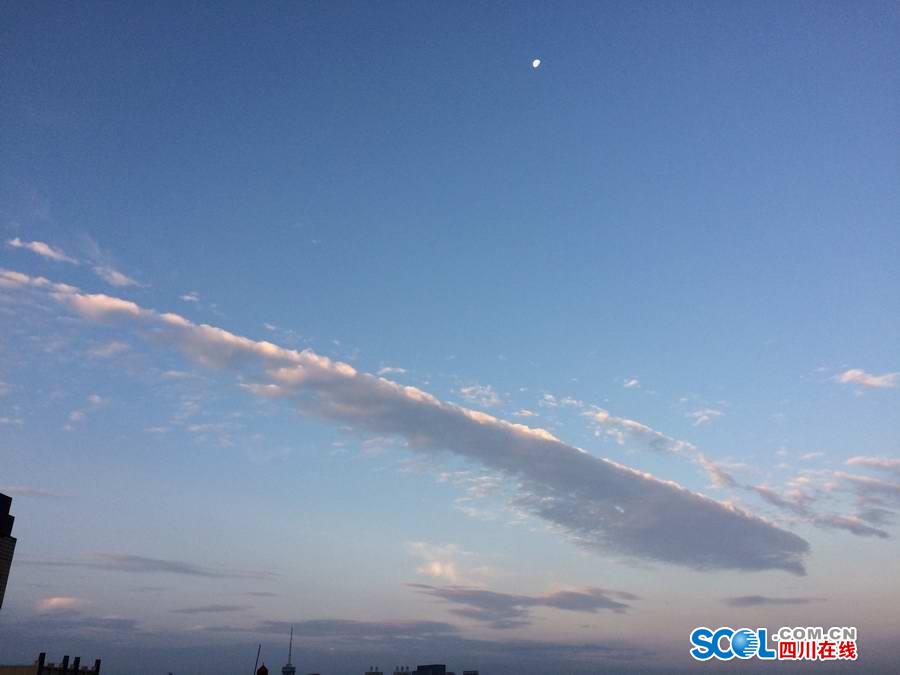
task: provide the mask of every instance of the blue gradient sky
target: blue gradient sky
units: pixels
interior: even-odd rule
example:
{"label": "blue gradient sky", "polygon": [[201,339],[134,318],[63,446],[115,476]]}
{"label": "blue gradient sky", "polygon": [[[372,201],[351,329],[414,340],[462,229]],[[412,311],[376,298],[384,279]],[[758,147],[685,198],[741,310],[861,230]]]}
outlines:
{"label": "blue gradient sky", "polygon": [[[0,491],[13,495],[19,549],[0,623],[0,657],[27,662],[40,649],[104,655],[113,673],[222,668],[259,641],[278,667],[286,621],[300,625],[300,671],[356,672],[369,665],[441,660],[494,673],[617,670],[687,669],[687,634],[695,625],[858,625],[863,656],[874,670],[896,657],[896,514],[900,504],[900,215],[898,14],[893,3],[608,3],[8,4],[0,10],[0,269]],[[365,372],[429,393],[444,404],[367,378]],[[574,447],[653,476],[648,479],[582,456]],[[688,497],[659,481],[672,481],[719,503]],[[260,340],[295,352],[259,356]],[[112,309],[109,297],[132,301],[143,310]],[[248,339],[238,347],[202,323]],[[192,323],[177,325],[145,310],[177,314]],[[278,364],[313,374],[287,381]],[[734,597],[764,596],[757,606],[734,606]],[[145,653],[143,671],[124,664]]]}

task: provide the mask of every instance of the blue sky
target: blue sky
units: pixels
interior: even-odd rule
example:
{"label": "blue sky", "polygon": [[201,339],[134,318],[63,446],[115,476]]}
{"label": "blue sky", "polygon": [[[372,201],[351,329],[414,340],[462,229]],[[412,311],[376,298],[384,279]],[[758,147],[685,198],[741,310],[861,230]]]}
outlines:
{"label": "blue sky", "polygon": [[98,653],[118,673],[139,653],[147,670],[222,668],[261,641],[270,664],[280,666],[286,626],[298,625],[301,671],[356,672],[370,664],[442,660],[495,673],[612,668],[619,672],[687,669],[687,634],[696,625],[858,625],[870,669],[890,662],[900,486],[900,271],[897,14],[890,3],[571,3],[80,4],[22,4],[3,7],[0,172],[0,491],[13,495],[19,549],[0,623],[0,655],[25,661],[42,649]]}

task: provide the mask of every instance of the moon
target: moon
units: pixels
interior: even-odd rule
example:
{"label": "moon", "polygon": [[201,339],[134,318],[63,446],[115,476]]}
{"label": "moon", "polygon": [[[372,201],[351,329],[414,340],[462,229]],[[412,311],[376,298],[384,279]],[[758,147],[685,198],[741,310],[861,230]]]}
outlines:
{"label": "moon", "polygon": [[541,64],[541,60],[537,58],[536,58],[532,61],[532,65],[533,69],[538,69]]}

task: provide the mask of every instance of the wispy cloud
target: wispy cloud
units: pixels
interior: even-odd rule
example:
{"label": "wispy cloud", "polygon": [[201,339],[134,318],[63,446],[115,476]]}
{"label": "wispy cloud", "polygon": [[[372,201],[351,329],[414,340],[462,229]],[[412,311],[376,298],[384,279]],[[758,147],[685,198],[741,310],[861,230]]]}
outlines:
{"label": "wispy cloud", "polygon": [[64,493],[38,487],[19,485],[9,485],[7,486],[0,486],[0,493],[13,497],[27,497],[50,498],[62,498],[68,496]]}
{"label": "wispy cloud", "polygon": [[86,252],[86,257],[92,262],[92,270],[97,277],[114,287],[120,288],[132,286],[139,287],[147,286],[120,271],[119,267],[115,263],[113,256],[110,252],[104,249],[92,237],[86,236],[83,239],[83,247]]}
{"label": "wispy cloud", "polygon": [[742,487],[755,493],[767,503],[797,516],[801,519],[819,528],[827,529],[842,530],[858,536],[869,537],[875,537],[885,539],[889,537],[886,531],[868,524],[857,515],[847,515],[835,513],[824,513],[814,512],[800,495],[790,498],[784,496],[774,489],[764,485],[747,485]]}
{"label": "wispy cloud", "polygon": [[861,369],[850,369],[834,377],[839,383],[850,383],[872,388],[889,388],[896,387],[900,378],[900,373],[894,372],[878,375],[871,374]]}
{"label": "wispy cloud", "polygon": [[709,408],[704,408],[688,413],[687,412],[687,417],[693,419],[693,426],[702,426],[711,423],[714,419],[723,415],[721,411]]}
{"label": "wispy cloud", "polygon": [[849,515],[830,513],[820,513],[811,515],[810,522],[815,525],[822,528],[843,530],[858,536],[869,537],[875,537],[883,539],[889,538],[889,534],[883,530],[866,524],[858,515]]}
{"label": "wispy cloud", "polygon": [[462,387],[458,390],[459,395],[466,401],[471,404],[485,408],[498,406],[503,402],[498,393],[489,385],[483,385],[475,384]]}
{"label": "wispy cloud", "polygon": [[627,389],[633,389],[640,388],[641,384],[637,378],[626,378],[623,382],[623,387]]}
{"label": "wispy cloud", "polygon": [[212,614],[231,613],[245,611],[253,608],[246,605],[220,604],[211,604],[207,605],[170,610],[172,613],[189,615],[202,614]]}
{"label": "wispy cloud", "polygon": [[877,457],[867,456],[856,456],[849,458],[846,462],[847,465],[868,467],[897,474],[900,474],[900,458]]}
{"label": "wispy cloud", "polygon": [[121,341],[114,340],[102,345],[99,345],[89,350],[89,354],[94,357],[101,358],[110,358],[128,351],[130,348],[128,344]]}
{"label": "wispy cloud", "polygon": [[65,635],[71,639],[71,635],[96,637],[99,631],[106,639],[108,634],[121,633],[134,634],[139,628],[138,622],[133,619],[114,616],[93,616],[85,614],[81,607],[87,604],[79,598],[57,597],[45,599],[38,604],[38,613],[32,618],[18,618],[15,624],[3,627],[13,635],[17,633],[23,636],[36,635],[48,636]]}
{"label": "wispy cloud", "polygon": [[850,485],[864,501],[874,498],[887,499],[900,507],[900,483],[893,482],[867,476],[856,475],[843,472],[835,472],[834,477]]}
{"label": "wispy cloud", "polygon": [[142,574],[171,574],[195,577],[212,578],[262,579],[270,578],[272,574],[264,572],[218,570],[183,561],[152,558],[136,555],[104,553],[95,553],[89,560],[59,561],[37,560],[24,560],[19,563],[35,566],[85,568],[119,572]]}
{"label": "wispy cloud", "polygon": [[8,246],[28,250],[44,258],[57,262],[64,262],[77,265],[78,261],[68,255],[61,249],[40,241],[24,241],[17,237],[6,241]]}
{"label": "wispy cloud", "polygon": [[72,410],[69,414],[67,424],[64,425],[64,430],[73,431],[77,425],[81,423],[87,418],[88,414],[97,410],[103,406],[107,401],[94,392],[87,397],[87,405],[79,409]]}
{"label": "wispy cloud", "polygon": [[888,509],[873,506],[861,508],[856,515],[860,519],[868,523],[875,525],[891,525],[897,520],[897,513]]}
{"label": "wispy cloud", "polygon": [[[718,463],[708,458],[692,443],[675,439],[637,421],[610,415],[606,410],[594,406],[583,414],[594,421],[597,434],[604,432],[623,444],[628,438],[646,444],[650,449],[664,453],[680,454],[700,465],[704,470],[716,489],[737,489],[752,492],[768,504],[789,513],[797,519],[821,529],[846,531],[857,536],[867,537],[888,538],[890,534],[875,525],[891,522],[892,518],[880,513],[870,512],[866,514],[846,514],[816,511],[811,506],[814,497],[801,489],[801,478],[795,479],[796,483],[784,494],[766,485],[756,485],[739,482]],[[882,481],[832,473],[833,477],[852,482],[856,479],[860,503],[873,502],[873,493],[883,498],[896,499],[900,486]],[[820,451],[802,454],[801,459],[808,462],[824,456]],[[879,461],[873,464],[889,466],[890,462]],[[704,415],[712,411],[697,411]],[[872,487],[868,492],[865,485]]]}
{"label": "wispy cloud", "polygon": [[400,375],[405,374],[408,372],[405,368],[397,367],[386,366],[381,368],[377,371],[377,375],[381,376],[394,375]]}
{"label": "wispy cloud", "polygon": [[[511,423],[485,413],[444,402],[419,389],[391,382],[312,352],[286,349],[266,341],[255,341],[206,324],[196,325],[180,315],[144,309],[135,303],[105,295],[85,294],[71,287],[3,271],[0,281],[14,288],[42,292],[87,320],[154,329],[154,344],[169,344],[202,365],[240,371],[249,390],[262,396],[289,400],[306,411],[370,433],[400,435],[413,451],[429,456],[447,450],[505,476],[516,492],[515,506],[562,529],[578,544],[599,551],[704,569],[726,568],[750,570],[777,569],[803,574],[803,559],[810,549],[805,540],[741,509],[692,492],[680,486],[591,455],[558,439],[545,430]],[[673,439],[651,435],[667,444]]]}
{"label": "wispy cloud", "polygon": [[284,621],[267,620],[260,623],[256,630],[263,633],[287,634],[292,628],[295,638],[341,638],[350,640],[396,638],[424,638],[458,633],[459,629],[452,624],[434,621],[362,621],[331,619],[320,619],[316,620]]}
{"label": "wispy cloud", "polygon": [[747,595],[728,598],[724,599],[723,603],[728,606],[741,608],[748,607],[758,607],[781,606],[804,605],[822,601],[822,598],[800,597],[774,597],[758,595]]}
{"label": "wispy cloud", "polygon": [[722,488],[736,487],[737,483],[733,477],[724,469],[716,463],[699,453],[697,459],[698,463],[703,467],[715,487]]}
{"label": "wispy cloud", "polygon": [[143,284],[123,273],[109,266],[103,265],[93,266],[94,273],[100,278],[109,284],[116,287],[138,286],[142,286]]}
{"label": "wispy cloud", "polygon": [[589,588],[576,591],[560,591],[536,596],[503,593],[471,587],[457,586],[438,587],[420,584],[408,584],[417,591],[459,607],[449,610],[455,615],[489,624],[492,628],[505,629],[522,627],[531,624],[530,608],[545,607],[575,612],[594,613],[603,610],[623,613],[631,606],[621,600],[636,600],[637,596],[627,593],[597,588]]}
{"label": "wispy cloud", "polygon": [[590,410],[581,413],[595,424],[595,434],[599,436],[603,433],[615,439],[618,443],[623,444],[629,439],[643,443],[651,450],[665,454],[688,451],[693,454],[698,452],[697,447],[686,441],[678,440],[635,420],[611,415],[608,411],[593,405]]}
{"label": "wispy cloud", "polygon": [[186,302],[197,303],[200,301],[200,294],[196,291],[191,291],[180,296],[180,299]]}

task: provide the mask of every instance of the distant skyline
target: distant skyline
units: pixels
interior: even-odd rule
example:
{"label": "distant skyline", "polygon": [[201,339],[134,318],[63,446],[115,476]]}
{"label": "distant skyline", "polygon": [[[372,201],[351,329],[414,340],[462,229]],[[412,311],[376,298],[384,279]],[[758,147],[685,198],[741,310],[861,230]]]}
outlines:
{"label": "distant skyline", "polygon": [[0,662],[30,662],[39,651],[102,659],[107,675],[249,670],[258,643],[272,672],[284,665],[292,625],[296,672],[361,673],[370,664],[445,662],[490,674],[690,671],[688,633],[696,626],[855,625],[865,672],[888,672],[895,659],[900,461],[900,183],[898,13],[889,3],[592,3],[348,4],[12,4],[0,9],[0,126],[0,492],[12,496],[18,545],[0,621]]}

